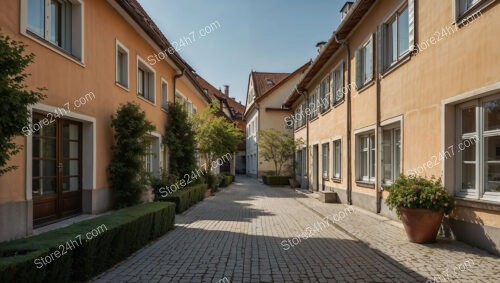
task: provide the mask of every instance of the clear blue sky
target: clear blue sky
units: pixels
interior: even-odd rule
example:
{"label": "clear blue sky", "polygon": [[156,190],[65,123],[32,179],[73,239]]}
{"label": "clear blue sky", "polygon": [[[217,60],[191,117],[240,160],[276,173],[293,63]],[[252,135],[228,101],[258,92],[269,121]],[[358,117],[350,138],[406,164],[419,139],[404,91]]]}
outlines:
{"label": "clear blue sky", "polygon": [[[244,103],[246,95],[248,77],[250,70],[269,72],[291,72],[316,55],[315,43],[328,40],[340,20],[339,10],[345,2],[341,0],[138,0],[141,4],[172,43],[180,44],[183,37],[190,37],[190,33],[194,31],[195,41],[184,46],[179,52],[184,59],[202,76],[218,89],[226,84],[230,85],[230,95]],[[213,26],[211,34],[201,36],[198,31],[217,21],[220,27]]]}

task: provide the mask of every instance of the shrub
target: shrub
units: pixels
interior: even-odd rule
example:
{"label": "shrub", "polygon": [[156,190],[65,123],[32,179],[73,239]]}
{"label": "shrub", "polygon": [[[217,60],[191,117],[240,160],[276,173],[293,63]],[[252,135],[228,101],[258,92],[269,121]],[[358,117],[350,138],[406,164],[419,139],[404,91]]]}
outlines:
{"label": "shrub", "polygon": [[289,176],[265,176],[265,175],[262,177],[264,184],[272,186],[282,186],[289,185]]}
{"label": "shrub", "polygon": [[160,191],[161,188],[171,188],[169,187],[179,182],[179,177],[176,175],[166,173],[162,173],[161,177],[153,179],[151,183],[152,188],[155,195],[155,200],[160,199],[162,194]]}
{"label": "shrub", "polygon": [[211,189],[215,192],[217,189],[219,182],[218,177],[212,173],[211,172],[207,172],[207,173],[205,176],[206,183],[209,189]]}
{"label": "shrub", "polygon": [[396,208],[397,215],[400,216],[399,208],[417,208],[428,209],[434,211],[442,211],[448,214],[453,210],[454,205],[453,198],[449,195],[447,191],[441,184],[441,179],[432,178],[428,179],[417,176],[402,176],[387,188],[389,195],[385,202],[391,210]]}
{"label": "shrub", "polygon": [[181,189],[175,192],[164,197],[159,198],[159,201],[163,201],[172,202],[176,204],[176,212],[179,213],[183,212],[193,205],[200,201],[204,199],[207,188],[207,184],[201,184]]}
{"label": "shrub", "polygon": [[22,149],[21,145],[15,143],[13,140],[16,136],[31,134],[30,123],[31,112],[28,106],[35,104],[45,98],[40,89],[33,91],[28,90],[25,81],[29,75],[25,73],[25,69],[33,62],[34,54],[25,54],[25,45],[21,42],[12,40],[7,36],[0,34],[0,104],[2,107],[0,114],[0,176],[10,171],[15,170],[18,166],[6,166],[12,156],[16,155]]}
{"label": "shrub", "polygon": [[[152,240],[157,238],[173,228],[175,219],[175,208],[173,203],[150,203],[119,210],[111,214],[85,221],[66,227],[35,236],[0,244],[0,282],[81,282],[86,281],[106,270],[129,256]],[[67,249],[65,254],[40,268],[35,264],[35,260],[61,250],[61,245],[66,246],[73,241],[80,244],[70,244],[75,248]],[[95,227],[104,227],[99,235],[85,241],[87,233],[97,228]],[[79,234],[83,238],[81,242],[76,238]]]}
{"label": "shrub", "polygon": [[148,144],[147,134],[155,129],[153,125],[146,119],[146,113],[140,109],[139,105],[132,103],[128,103],[121,106],[113,117],[111,125],[114,130],[114,135],[115,143],[112,147],[112,160],[108,167],[110,185],[115,194],[115,207],[120,208],[138,204],[140,201],[141,195],[145,187],[148,183],[145,171],[143,158],[148,152],[149,142]]}

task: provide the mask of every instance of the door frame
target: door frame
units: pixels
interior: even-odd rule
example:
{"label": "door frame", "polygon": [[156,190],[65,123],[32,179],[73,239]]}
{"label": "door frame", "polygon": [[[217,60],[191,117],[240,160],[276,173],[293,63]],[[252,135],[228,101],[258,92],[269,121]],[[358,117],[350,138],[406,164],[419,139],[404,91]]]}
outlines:
{"label": "door frame", "polygon": [[313,147],[313,182],[312,191],[318,192],[319,190],[319,144],[314,144]]}

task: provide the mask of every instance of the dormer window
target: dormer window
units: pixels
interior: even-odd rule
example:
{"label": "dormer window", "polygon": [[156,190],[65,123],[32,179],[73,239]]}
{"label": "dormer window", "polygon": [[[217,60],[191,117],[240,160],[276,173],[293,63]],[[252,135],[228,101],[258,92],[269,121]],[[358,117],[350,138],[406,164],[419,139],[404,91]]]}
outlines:
{"label": "dormer window", "polygon": [[274,85],[274,83],[272,79],[266,78],[266,84],[269,85]]}

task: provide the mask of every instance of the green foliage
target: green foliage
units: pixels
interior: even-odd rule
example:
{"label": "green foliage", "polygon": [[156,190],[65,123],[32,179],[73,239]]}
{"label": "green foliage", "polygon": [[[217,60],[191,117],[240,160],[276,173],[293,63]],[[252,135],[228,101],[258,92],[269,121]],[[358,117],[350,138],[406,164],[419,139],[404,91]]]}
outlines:
{"label": "green foliage", "polygon": [[38,91],[28,91],[25,81],[29,75],[25,73],[25,70],[34,59],[34,54],[29,54],[25,55],[25,45],[20,42],[12,40],[7,36],[0,34],[0,133],[0,176],[10,171],[17,169],[17,166],[7,166],[8,161],[22,149],[22,146],[17,144],[13,141],[14,138],[23,134],[23,128],[29,128],[31,115],[28,107],[35,104],[40,101],[46,96],[41,93],[42,89],[38,89]]}
{"label": "green foliage", "polygon": [[276,129],[268,129],[259,131],[258,141],[259,147],[259,154],[263,157],[265,161],[269,161],[273,162],[275,169],[275,176],[281,176],[283,167],[287,165],[293,164],[293,160],[297,147],[304,143],[301,139],[295,140],[294,137],[287,134]]}
{"label": "green foliage", "polygon": [[193,120],[194,129],[196,134],[196,141],[198,146],[198,150],[206,159],[208,164],[212,164],[214,160],[221,158],[227,154],[231,154],[236,151],[238,146],[242,141],[244,135],[235,122],[229,122],[224,116],[216,116],[218,105],[214,104],[198,114],[194,115]]}
{"label": "green foliage", "polygon": [[219,181],[219,187],[226,187],[230,185],[234,180],[234,176],[228,173],[222,173],[218,175]]}
{"label": "green foliage", "polygon": [[214,193],[217,189],[219,184],[219,181],[218,176],[217,176],[210,172],[207,172],[205,175],[206,184],[210,190],[211,188]]}
{"label": "green foliage", "polygon": [[180,189],[173,193],[159,199],[159,201],[163,201],[172,202],[176,204],[176,213],[180,213],[186,210],[193,205],[200,201],[204,199],[207,188],[206,183],[197,185],[181,189]]}
{"label": "green foliage", "polygon": [[441,184],[441,179],[437,179],[433,177],[429,179],[417,176],[405,176],[403,175],[389,187],[386,189],[389,191],[389,195],[385,202],[391,210],[395,208],[399,217],[400,215],[399,208],[415,208],[428,209],[434,211],[444,211],[447,215],[453,210],[454,204],[453,198],[448,193],[446,189]]}
{"label": "green foliage", "polygon": [[112,147],[112,160],[108,168],[110,184],[115,194],[115,207],[120,208],[134,205],[140,202],[141,195],[145,187],[148,183],[143,157],[147,154],[150,142],[146,135],[155,129],[153,125],[147,120],[145,112],[140,109],[139,105],[132,103],[128,103],[121,106],[113,117],[111,125],[114,130],[114,135],[115,143]]}
{"label": "green foliage", "polygon": [[155,178],[151,181],[151,185],[153,189],[153,191],[155,195],[155,199],[160,199],[162,194],[163,193],[159,190],[162,188],[171,188],[169,187],[179,182],[179,177],[176,175],[166,173],[162,173],[160,178]]}
{"label": "green foliage", "polygon": [[178,103],[169,103],[168,108],[169,118],[169,122],[166,128],[166,133],[164,138],[164,142],[167,146],[169,150],[169,173],[179,176],[183,176],[184,174],[192,172],[196,167],[196,148],[195,133],[193,129],[193,126],[186,111],[183,106]]}
{"label": "green foliage", "polygon": [[263,181],[264,184],[272,186],[282,186],[289,185],[289,176],[266,176],[266,175],[262,177]]}
{"label": "green foliage", "polygon": [[[77,223],[70,226],[31,237],[0,244],[0,282],[84,282],[108,269],[117,263],[125,259],[134,252],[173,228],[175,220],[175,208],[173,203],[148,203],[120,210],[108,215]],[[67,249],[67,253],[38,269],[35,260],[49,255],[56,251],[61,251],[60,246],[75,240],[77,244],[70,244],[75,248]],[[101,226],[105,225],[98,236],[86,241],[86,234]],[[81,244],[78,238],[80,234],[82,239]]]}

